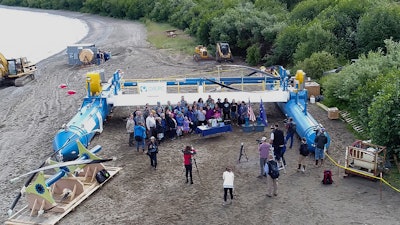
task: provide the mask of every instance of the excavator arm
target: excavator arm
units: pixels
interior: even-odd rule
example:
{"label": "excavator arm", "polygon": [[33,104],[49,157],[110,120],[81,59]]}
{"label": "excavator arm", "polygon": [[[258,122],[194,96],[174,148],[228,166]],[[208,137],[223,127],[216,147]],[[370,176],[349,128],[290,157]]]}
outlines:
{"label": "excavator arm", "polygon": [[35,79],[34,74],[36,70],[36,65],[28,61],[26,57],[24,57],[13,59],[6,59],[3,54],[0,53],[0,82],[3,84],[9,84],[17,86],[22,86],[31,81]]}
{"label": "excavator arm", "polygon": [[0,55],[0,81],[4,79],[5,79],[5,77],[8,73],[8,62],[7,60],[1,52]]}

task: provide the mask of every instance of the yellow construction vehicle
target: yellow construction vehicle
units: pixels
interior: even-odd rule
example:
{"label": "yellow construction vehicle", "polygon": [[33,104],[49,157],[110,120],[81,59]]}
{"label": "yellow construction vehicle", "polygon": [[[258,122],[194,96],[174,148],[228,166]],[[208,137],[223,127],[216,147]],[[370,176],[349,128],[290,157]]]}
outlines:
{"label": "yellow construction vehicle", "polygon": [[224,61],[228,61],[233,62],[233,56],[230,49],[229,44],[224,42],[218,42],[216,45],[216,61],[219,62]]}
{"label": "yellow construction vehicle", "polygon": [[35,64],[28,61],[26,57],[15,58],[11,59],[6,59],[3,54],[0,53],[0,84],[5,85],[9,85],[22,86],[31,81],[35,79],[35,75],[34,74],[37,69]]}
{"label": "yellow construction vehicle", "polygon": [[212,58],[208,53],[208,51],[206,47],[202,45],[199,45],[195,47],[195,55],[194,53],[193,58],[196,62],[200,60],[211,60]]}

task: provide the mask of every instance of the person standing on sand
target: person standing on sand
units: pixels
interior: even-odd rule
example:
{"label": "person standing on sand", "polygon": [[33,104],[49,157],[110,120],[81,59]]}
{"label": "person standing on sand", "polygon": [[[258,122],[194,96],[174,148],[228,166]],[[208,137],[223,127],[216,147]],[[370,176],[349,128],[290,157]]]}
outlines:
{"label": "person standing on sand", "polygon": [[183,155],[184,159],[185,172],[186,182],[187,184],[189,181],[188,177],[190,174],[190,184],[193,184],[192,171],[192,156],[196,154],[196,150],[194,149],[190,146],[186,146],[184,150],[182,150]]}
{"label": "person standing on sand", "polygon": [[153,169],[156,170],[157,164],[157,160],[158,146],[156,140],[154,136],[151,136],[150,139],[150,141],[148,145],[148,149],[147,154],[149,155],[150,159],[151,166],[155,168]]}
{"label": "person standing on sand", "polygon": [[[282,157],[283,164],[286,165],[286,161],[285,161],[283,149],[285,144],[283,131],[279,129],[279,125],[277,124],[270,128],[274,130],[272,131],[271,135],[272,145],[274,149],[275,158],[277,162],[281,162],[280,161]],[[282,166],[284,165],[279,165]]]}
{"label": "person standing on sand", "polygon": [[[323,128],[322,127],[320,131],[317,135],[314,140],[315,146],[315,161],[316,159],[315,165],[316,167],[321,166],[323,165],[324,155],[325,145],[327,144],[328,140],[324,133],[325,133],[325,129]],[[319,165],[318,166],[318,161],[321,160],[321,164]]]}
{"label": "person standing on sand", "polygon": [[290,141],[289,149],[291,149],[293,145],[293,142],[294,136],[296,132],[296,125],[291,116],[286,124],[286,132],[285,143],[287,143],[289,139]]}
{"label": "person standing on sand", "polygon": [[261,139],[261,143],[260,143],[258,148],[260,156],[260,175],[257,177],[259,178],[263,178],[261,177],[265,176],[264,167],[266,162],[267,162],[269,154],[271,147],[271,145],[267,142],[267,138],[266,137],[262,137]]}
{"label": "person standing on sand", "polygon": [[137,152],[139,152],[139,148],[142,147],[142,151],[144,152],[145,150],[145,146],[146,132],[146,128],[145,128],[143,123],[141,122],[139,122],[139,123],[135,125],[134,130],[135,137],[137,148]]}
{"label": "person standing on sand", "polygon": [[223,174],[223,180],[224,196],[224,200],[223,205],[227,205],[227,196],[229,190],[230,196],[230,200],[229,204],[232,204],[233,198],[234,179],[234,174],[231,168],[229,167],[227,167]]}
{"label": "person standing on sand", "polygon": [[129,142],[128,142],[130,147],[133,147],[134,145],[134,127],[135,125],[133,114],[130,114],[126,124],[126,129],[129,136]]}
{"label": "person standing on sand", "polygon": [[[309,152],[306,138],[304,136],[301,140],[301,143],[299,151],[300,155],[299,156],[298,167],[298,171],[305,172],[305,167],[306,167],[304,163],[303,163],[305,159],[309,154]],[[304,165],[303,166],[303,167],[300,166]]]}
{"label": "person standing on sand", "polygon": [[265,165],[265,173],[267,173],[267,195],[268,197],[272,197],[272,195],[276,196],[278,195],[277,191],[278,185],[278,178],[272,178],[271,173],[270,171],[272,166],[278,167],[278,163],[274,160],[274,158],[273,154],[269,154],[268,161]]}
{"label": "person standing on sand", "polygon": [[148,116],[147,115],[146,122],[147,134],[150,136],[155,136],[157,135],[155,131],[156,127],[156,121],[154,115],[154,114],[151,110]]}

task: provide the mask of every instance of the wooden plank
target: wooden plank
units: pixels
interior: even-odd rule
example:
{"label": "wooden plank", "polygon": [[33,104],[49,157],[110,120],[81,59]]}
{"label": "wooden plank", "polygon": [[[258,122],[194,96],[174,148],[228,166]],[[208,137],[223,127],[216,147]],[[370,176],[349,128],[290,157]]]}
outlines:
{"label": "wooden plank", "polygon": [[51,211],[46,212],[42,215],[38,216],[30,216],[30,210],[27,205],[22,209],[10,217],[5,223],[5,224],[9,225],[13,224],[14,225],[31,225],[35,224],[40,225],[53,225],[57,223],[65,216],[74,209],[81,203],[113,177],[123,168],[119,167],[106,167],[106,169],[109,173],[110,177],[103,182],[102,184],[98,184],[96,180],[90,183],[85,183],[84,187],[85,189],[83,193],[78,196],[70,202],[65,204],[59,203],[60,207],[65,207],[65,212],[59,213]]}
{"label": "wooden plank", "polygon": [[316,102],[317,105],[326,111],[328,111],[329,108],[323,104],[319,102]]}

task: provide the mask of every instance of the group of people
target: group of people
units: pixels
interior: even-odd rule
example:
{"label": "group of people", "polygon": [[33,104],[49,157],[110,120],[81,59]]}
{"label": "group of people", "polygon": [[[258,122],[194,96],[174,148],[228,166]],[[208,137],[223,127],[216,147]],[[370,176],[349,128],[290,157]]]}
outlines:
{"label": "group of people", "polygon": [[[239,105],[233,99],[230,103],[226,98],[222,103],[219,98],[216,102],[209,96],[205,103],[201,98],[192,104],[188,104],[182,96],[180,101],[173,107],[168,100],[167,106],[161,106],[159,102],[153,109],[147,103],[143,110],[137,109],[134,113],[130,114],[126,124],[126,128],[129,135],[129,146],[134,147],[136,142],[136,150],[144,153],[147,145],[147,153],[150,158],[150,164],[155,170],[157,167],[157,159],[158,147],[161,142],[167,138],[175,139],[175,137],[193,132],[198,125],[205,125],[207,120],[213,118],[223,120],[227,119],[237,123],[239,125],[244,124],[248,112],[246,103],[242,101]],[[258,178],[267,177],[267,197],[277,196],[278,179],[277,175],[272,175],[275,170],[287,165],[284,156],[287,144],[290,150],[293,146],[293,142],[296,131],[296,125],[291,117],[285,124],[286,133],[276,124],[271,127],[271,131],[270,138],[262,137],[261,141],[258,147],[260,158],[260,174]],[[223,174],[224,200],[223,205],[231,204],[233,199],[233,192],[234,174],[231,167],[227,167]],[[195,159],[194,156],[197,152],[192,146],[186,146],[182,151],[185,170],[186,183],[193,184],[192,164]],[[316,166],[322,166],[324,157],[324,149],[328,138],[324,135],[325,129],[323,128],[317,130],[315,141],[315,154]],[[304,163],[305,158],[309,155],[307,140],[302,136],[299,149],[298,170],[304,172],[306,167]],[[148,145],[144,144],[150,135]],[[230,200],[228,197],[228,191],[230,195]]]}
{"label": "group of people", "polygon": [[[272,197],[272,195],[277,196],[277,176],[272,175],[272,168],[276,166],[278,170],[283,166],[287,166],[284,158],[284,154],[286,150],[286,145],[289,139],[291,139],[290,144],[290,149],[293,145],[293,137],[296,132],[295,127],[296,126],[291,117],[286,124],[286,137],[284,137],[283,131],[279,129],[278,123],[271,127],[272,131],[269,141],[266,137],[261,137],[260,143],[258,147],[260,160],[260,174],[257,178],[267,177],[267,183],[268,189],[267,196]],[[315,150],[315,163],[316,167],[322,166],[324,158],[325,146],[329,139],[326,137],[324,128],[316,129],[316,136],[314,140]],[[306,138],[302,136],[299,148],[298,171],[305,172],[306,166],[304,162],[305,158],[310,154]]]}
{"label": "group of people", "polygon": [[144,152],[144,141],[153,135],[159,143],[167,139],[173,140],[184,135],[194,132],[198,126],[207,124],[210,119],[215,119],[219,121],[229,120],[233,123],[240,125],[245,124],[245,118],[248,117],[248,107],[244,101],[237,103],[234,98],[230,103],[226,97],[223,101],[219,98],[215,101],[210,94],[205,102],[201,97],[190,105],[182,95],[181,100],[173,106],[169,100],[166,106],[162,106],[159,101],[156,106],[152,107],[147,103],[142,111],[139,106],[129,117],[126,124],[126,129],[129,135],[129,146],[133,147],[136,139],[136,147],[138,152],[141,147]]}

